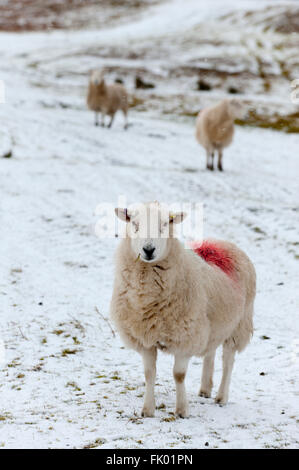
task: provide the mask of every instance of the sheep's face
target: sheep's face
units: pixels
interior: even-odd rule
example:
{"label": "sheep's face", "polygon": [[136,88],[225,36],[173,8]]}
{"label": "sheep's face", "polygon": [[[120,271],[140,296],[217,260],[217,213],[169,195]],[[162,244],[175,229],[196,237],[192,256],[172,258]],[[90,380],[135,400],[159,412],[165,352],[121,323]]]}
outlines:
{"label": "sheep's face", "polygon": [[122,220],[127,222],[126,232],[130,240],[130,246],[135,257],[146,263],[151,263],[156,262],[165,258],[169,251],[169,239],[173,237],[173,225],[182,222],[185,216],[183,212],[175,213],[169,212],[169,210],[162,208],[157,202],[152,204],[140,205],[131,210],[123,209],[119,208],[115,209],[116,215]]}
{"label": "sheep's face", "polygon": [[99,88],[104,87],[104,83],[103,72],[99,70],[95,70],[91,72],[90,81],[93,85]]}
{"label": "sheep's face", "polygon": [[242,119],[244,118],[246,114],[246,110],[245,106],[243,102],[237,99],[233,99],[229,101],[229,111],[231,116],[235,119]]}

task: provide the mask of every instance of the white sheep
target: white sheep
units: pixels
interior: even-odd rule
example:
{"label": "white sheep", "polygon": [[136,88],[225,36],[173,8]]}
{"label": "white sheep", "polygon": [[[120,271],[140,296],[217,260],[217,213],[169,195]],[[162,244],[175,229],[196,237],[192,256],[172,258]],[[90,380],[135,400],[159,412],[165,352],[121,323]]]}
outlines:
{"label": "white sheep", "polygon": [[245,110],[244,106],[240,101],[235,99],[229,100],[226,99],[215,105],[205,108],[198,114],[196,122],[196,138],[201,145],[205,148],[207,159],[206,168],[210,170],[214,170],[214,155],[216,150],[218,153],[218,170],[223,171],[222,159],[223,155],[223,149],[231,144],[234,133],[234,121],[238,118],[242,119],[245,114]]}
{"label": "white sheep", "polygon": [[103,72],[98,70],[95,70],[91,72],[87,96],[87,104],[89,109],[95,112],[95,125],[98,126],[98,113],[101,112],[101,125],[105,127],[105,117],[106,115],[110,116],[110,121],[108,125],[109,129],[112,125],[115,114],[119,109],[123,112],[125,119],[125,123],[124,128],[127,129],[128,125],[127,117],[128,111],[128,95],[124,86],[118,83],[107,85],[104,79]]}
{"label": "white sheep", "polygon": [[[142,416],[153,416],[155,411],[154,387],[156,374],[156,358],[158,349],[174,355],[175,359],[173,372],[176,385],[176,414],[182,418],[189,414],[184,382],[189,360],[192,356],[204,356],[200,395],[206,397],[211,396],[215,352],[218,345],[223,345],[223,376],[216,400],[219,404],[225,404],[228,399],[229,386],[234,360],[235,352],[243,350],[248,343],[253,331],[253,306],[255,295],[255,270],[247,255],[233,244],[225,241],[207,241],[193,246],[193,249],[185,249],[174,235],[174,224],[180,223],[185,217],[184,213],[169,214],[157,202],[139,206],[133,210],[119,208],[115,210],[118,217],[126,222],[126,237],[120,242],[116,255],[116,268],[110,315],[124,343],[139,352],[143,357],[146,387]],[[148,227],[152,230],[148,234]]]}

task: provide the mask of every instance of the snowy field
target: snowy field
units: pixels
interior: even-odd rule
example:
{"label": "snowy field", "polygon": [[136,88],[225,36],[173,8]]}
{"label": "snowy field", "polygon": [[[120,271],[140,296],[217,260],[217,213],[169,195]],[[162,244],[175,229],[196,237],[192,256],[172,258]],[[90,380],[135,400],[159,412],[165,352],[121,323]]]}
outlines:
{"label": "snowy field", "polygon": [[[299,135],[254,128],[237,127],[234,143],[224,154],[224,173],[205,171],[205,155],[194,140],[194,120],[131,110],[130,127],[126,133],[122,127],[122,116],[118,116],[112,130],[94,127],[92,114],[84,107],[86,76],[76,76],[76,69],[82,69],[81,57],[76,56],[77,47],[90,45],[95,40],[100,47],[112,39],[120,42],[130,34],[132,42],[156,34],[165,28],[178,26],[180,17],[186,28],[195,23],[193,1],[182,10],[182,1],[172,1],[174,20],[170,21],[165,3],[154,9],[151,22],[147,15],[134,23],[96,32],[67,32],[12,34],[0,33],[1,78],[6,84],[6,103],[0,105],[0,155],[12,150],[12,158],[0,158],[1,193],[0,294],[0,335],[6,347],[0,366],[0,448],[90,447],[113,448],[299,448],[298,415],[299,392],[298,384],[299,338],[298,315],[298,267],[299,251],[298,228],[298,161]],[[214,404],[213,399],[198,398],[202,360],[194,357],[190,363],[186,383],[190,404],[190,418],[174,419],[175,388],[172,376],[172,358],[159,354],[156,393],[157,408],[155,418],[141,418],[144,384],[142,362],[137,353],[123,348],[118,336],[114,336],[107,320],[113,279],[113,257],[118,241],[113,239],[102,240],[94,235],[96,205],[102,202],[116,203],[119,195],[125,195],[129,202],[159,199],[164,202],[188,201],[204,203],[204,237],[219,237],[238,243],[254,261],[257,272],[257,292],[254,336],[248,348],[236,358],[229,403],[224,408]],[[75,72],[59,82],[64,55]],[[217,355],[213,397],[220,380],[221,360],[220,351]],[[240,8],[247,4],[270,4],[271,2],[240,2]],[[214,2],[230,8],[237,2]],[[204,19],[210,12],[207,7],[197,21]],[[43,68],[36,68],[33,64],[43,59]]]}

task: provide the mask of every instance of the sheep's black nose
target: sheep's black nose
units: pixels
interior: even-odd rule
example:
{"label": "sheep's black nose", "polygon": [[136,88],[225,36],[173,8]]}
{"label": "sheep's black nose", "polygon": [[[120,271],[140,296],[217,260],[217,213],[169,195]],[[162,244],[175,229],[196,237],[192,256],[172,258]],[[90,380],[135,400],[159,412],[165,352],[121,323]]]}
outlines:
{"label": "sheep's black nose", "polygon": [[147,258],[147,259],[151,259],[153,254],[155,250],[155,247],[149,246],[147,246],[143,248],[143,250]]}

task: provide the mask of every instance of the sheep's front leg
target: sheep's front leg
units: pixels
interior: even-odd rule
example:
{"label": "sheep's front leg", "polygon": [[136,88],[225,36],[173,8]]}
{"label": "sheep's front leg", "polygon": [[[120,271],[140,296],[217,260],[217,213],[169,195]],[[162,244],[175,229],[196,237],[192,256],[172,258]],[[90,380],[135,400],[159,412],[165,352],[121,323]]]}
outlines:
{"label": "sheep's front leg", "polygon": [[223,155],[223,151],[220,149],[218,152],[218,170],[223,171],[222,160]]}
{"label": "sheep's front leg", "polygon": [[157,351],[155,347],[150,349],[144,349],[142,352],[143,363],[144,365],[145,381],[146,387],[144,401],[144,405],[142,411],[142,416],[147,417],[153,417],[155,412],[155,403],[154,390],[156,374],[156,367]]}
{"label": "sheep's front leg", "polygon": [[204,357],[203,368],[202,370],[201,387],[198,395],[206,398],[210,398],[213,385],[213,377],[214,367],[215,353],[215,349],[214,351],[207,353]]}
{"label": "sheep's front leg", "polygon": [[226,404],[228,400],[229,392],[229,387],[234,363],[235,351],[231,347],[224,343],[223,348],[223,373],[221,382],[218,393],[215,399],[216,403],[222,404]]}
{"label": "sheep's front leg", "polygon": [[95,112],[95,126],[98,126],[98,112]]}
{"label": "sheep's front leg", "polygon": [[207,149],[206,154],[206,169],[210,169],[210,153]]}
{"label": "sheep's front leg", "polygon": [[188,416],[188,405],[185,387],[185,378],[187,370],[189,360],[190,359],[182,356],[175,356],[175,361],[173,371],[176,387],[176,415],[183,418]]}
{"label": "sheep's front leg", "polygon": [[104,127],[105,127],[105,114],[102,110],[101,115],[101,126]]}

